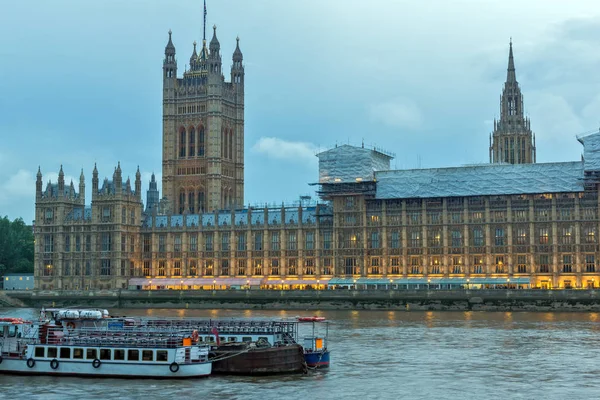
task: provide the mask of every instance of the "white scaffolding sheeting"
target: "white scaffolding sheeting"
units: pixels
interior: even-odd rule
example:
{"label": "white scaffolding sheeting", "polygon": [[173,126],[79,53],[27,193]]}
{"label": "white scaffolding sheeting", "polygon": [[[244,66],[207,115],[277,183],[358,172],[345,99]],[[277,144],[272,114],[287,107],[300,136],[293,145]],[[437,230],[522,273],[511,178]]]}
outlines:
{"label": "white scaffolding sheeting", "polygon": [[584,146],[584,165],[585,171],[600,171],[600,133],[597,132],[587,136],[581,137],[578,139]]}
{"label": "white scaffolding sheeting", "polygon": [[390,161],[392,157],[375,150],[347,145],[342,145],[327,151],[322,152],[317,155],[319,159],[319,183],[345,183],[367,181],[374,181],[374,171],[386,170],[390,170]]}
{"label": "white scaffolding sheeting", "polygon": [[380,199],[401,198],[423,198],[523,194],[579,192],[584,191],[583,182],[583,162],[564,162],[562,163],[527,164],[516,165],[496,164],[447,168],[385,171],[376,172],[375,177],[377,181],[376,198]]}

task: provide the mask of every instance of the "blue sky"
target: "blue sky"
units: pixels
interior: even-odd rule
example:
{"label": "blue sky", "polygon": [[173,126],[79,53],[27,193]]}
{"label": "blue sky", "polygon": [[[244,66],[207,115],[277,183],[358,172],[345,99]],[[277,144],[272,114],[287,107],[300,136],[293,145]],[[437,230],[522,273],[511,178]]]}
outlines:
{"label": "blue sky", "polygon": [[[208,35],[215,23],[227,72],[238,34],[246,65],[245,134],[245,198],[247,204],[289,202],[313,191],[308,183],[317,181],[316,151],[342,143],[377,145],[397,154],[392,165],[398,168],[439,167],[488,162],[488,137],[499,110],[499,98],[506,75],[509,37],[513,37],[517,74],[524,96],[525,108],[537,138],[537,162],[577,160],[581,157],[581,148],[574,136],[598,128],[600,119],[600,4],[595,0],[568,2],[560,0],[457,0],[398,1],[370,0],[208,0]],[[97,1],[63,0],[45,1],[22,0],[2,3],[0,83],[0,215],[33,220],[35,196],[35,174],[40,164],[45,180],[55,180],[61,163],[68,180],[78,178],[83,167],[89,196],[92,169],[96,161],[101,177],[110,176],[119,160],[125,176],[133,177],[138,164],[144,176],[144,192],[151,172],[161,173],[161,67],[170,28],[173,32],[180,73],[192,52],[192,41],[202,39],[202,5],[200,0],[109,0]]]}

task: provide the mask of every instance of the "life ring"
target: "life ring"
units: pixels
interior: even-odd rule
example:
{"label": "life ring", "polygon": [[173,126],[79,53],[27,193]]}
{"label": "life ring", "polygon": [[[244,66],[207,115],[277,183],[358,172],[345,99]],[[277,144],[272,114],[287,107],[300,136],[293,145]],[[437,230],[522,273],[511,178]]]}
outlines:
{"label": "life ring", "polygon": [[100,367],[101,363],[102,362],[98,359],[94,359],[92,363],[93,368],[97,368],[96,369]]}
{"label": "life ring", "polygon": [[170,364],[169,368],[171,372],[175,373],[179,371],[179,367],[178,363],[174,362]]}
{"label": "life ring", "polygon": [[35,366],[35,360],[33,358],[29,358],[26,363],[27,365],[27,367],[32,368]]}
{"label": "life ring", "polygon": [[198,342],[199,338],[199,334],[197,330],[193,330],[191,337],[192,341],[194,342]]}
{"label": "life ring", "polygon": [[50,363],[50,367],[55,370],[59,367],[59,361],[56,359],[52,359]]}
{"label": "life ring", "polygon": [[71,330],[75,329],[75,323],[73,322],[69,322],[66,324],[67,328],[67,329]]}

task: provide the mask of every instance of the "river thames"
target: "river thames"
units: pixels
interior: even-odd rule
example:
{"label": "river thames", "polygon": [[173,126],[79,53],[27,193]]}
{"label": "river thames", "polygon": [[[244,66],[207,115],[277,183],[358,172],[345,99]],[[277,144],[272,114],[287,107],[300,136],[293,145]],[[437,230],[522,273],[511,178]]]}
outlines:
{"label": "river thames", "polygon": [[[0,398],[59,399],[71,398],[92,399],[173,399],[182,398],[279,400],[284,399],[478,399],[488,398],[557,399],[600,398],[600,313],[530,313],[359,311],[300,312],[296,311],[220,310],[111,310],[114,315],[133,315],[225,318],[229,317],[274,318],[317,314],[330,320],[329,348],[332,352],[331,368],[327,371],[311,372],[307,375],[264,377],[214,377],[192,380],[168,381],[0,376]],[[37,317],[37,310],[0,309],[1,316]]]}

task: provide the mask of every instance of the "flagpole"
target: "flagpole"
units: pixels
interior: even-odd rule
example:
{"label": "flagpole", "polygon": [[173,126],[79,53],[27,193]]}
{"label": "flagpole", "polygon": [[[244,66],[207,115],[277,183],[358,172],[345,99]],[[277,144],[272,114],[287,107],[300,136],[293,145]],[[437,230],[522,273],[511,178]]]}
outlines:
{"label": "flagpole", "polygon": [[204,0],[204,7],[203,16],[204,20],[203,25],[203,39],[205,42],[206,38],[206,21],[207,11],[206,4],[206,0]]}

